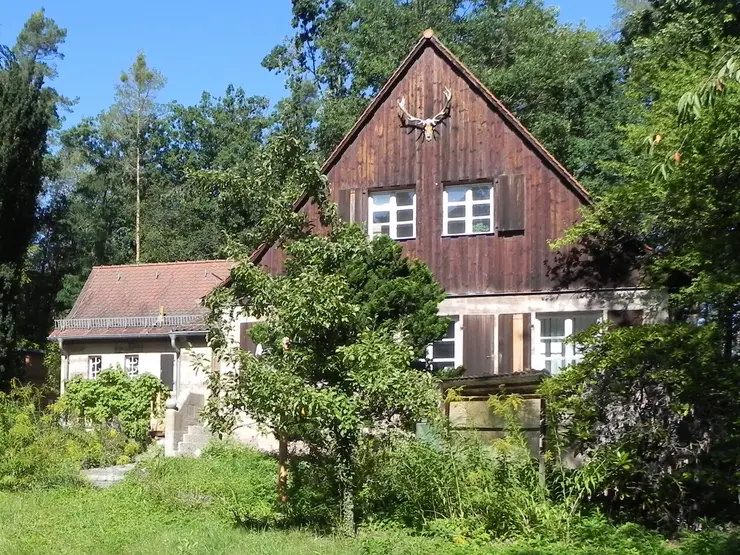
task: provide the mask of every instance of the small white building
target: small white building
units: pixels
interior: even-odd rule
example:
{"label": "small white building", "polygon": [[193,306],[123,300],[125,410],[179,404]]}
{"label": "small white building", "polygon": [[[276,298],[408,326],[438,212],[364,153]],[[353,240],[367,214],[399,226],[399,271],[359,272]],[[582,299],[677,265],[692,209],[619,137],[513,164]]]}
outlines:
{"label": "small white building", "polygon": [[[196,452],[208,441],[209,435],[203,427],[199,415],[208,393],[204,375],[198,371],[199,364],[219,365],[206,342],[206,310],[202,304],[204,298],[228,278],[234,262],[224,260],[202,261],[94,267],[72,309],[66,318],[57,321],[50,337],[58,342],[62,353],[61,376],[61,391],[70,378],[77,375],[93,380],[101,370],[118,366],[131,375],[149,373],[161,379],[170,389],[169,410],[165,443],[168,454],[183,454]],[[259,447],[270,449],[273,442],[246,423],[235,433],[240,438]],[[165,431],[164,423],[153,423],[156,431]],[[241,342],[236,327],[233,340]]]}

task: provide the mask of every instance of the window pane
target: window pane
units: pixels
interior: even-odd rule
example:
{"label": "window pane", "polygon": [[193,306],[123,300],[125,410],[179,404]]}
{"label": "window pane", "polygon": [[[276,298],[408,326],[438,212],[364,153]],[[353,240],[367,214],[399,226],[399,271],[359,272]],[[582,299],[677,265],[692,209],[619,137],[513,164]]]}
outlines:
{"label": "window pane", "polygon": [[448,339],[451,339],[455,337],[455,323],[454,321],[449,323],[449,325],[444,337]]}
{"label": "window pane", "polygon": [[434,359],[454,359],[454,341],[440,341],[434,343],[433,349],[433,353]]}
{"label": "window pane", "polygon": [[383,206],[389,204],[391,199],[391,193],[386,193],[384,194],[372,194],[372,198],[374,206]]}
{"label": "window pane", "polygon": [[567,365],[566,361],[563,359],[554,359],[546,361],[545,368],[552,374],[556,374]]}
{"label": "window pane", "polygon": [[545,355],[549,357],[554,356],[565,356],[565,345],[562,341],[558,340],[554,340],[544,339],[543,342],[545,346]]}
{"label": "window pane", "polygon": [[473,220],[473,233],[479,233],[490,232],[491,229],[490,218],[485,219]]}
{"label": "window pane", "polygon": [[448,218],[464,218],[466,213],[466,208],[464,204],[459,206],[448,206]]}
{"label": "window pane", "polygon": [[541,319],[541,337],[564,337],[565,333],[565,318],[551,317]]}
{"label": "window pane", "polygon": [[397,233],[397,238],[410,238],[414,236],[413,224],[405,224],[401,225],[398,225],[396,229]]}
{"label": "window pane", "polygon": [[476,201],[486,200],[490,200],[491,187],[487,185],[485,186],[478,186],[472,187],[472,192],[473,200]]}
{"label": "window pane", "polygon": [[414,212],[413,209],[408,209],[402,210],[397,211],[396,217],[398,222],[407,222],[413,221],[413,216]]}
{"label": "window pane", "polygon": [[473,216],[475,217],[490,216],[490,202],[485,204],[477,204],[473,205]]}
{"label": "window pane", "polygon": [[448,197],[448,202],[461,202],[465,201],[466,193],[468,189],[467,187],[449,187],[446,189]]}
{"label": "window pane", "polygon": [[448,221],[447,232],[449,234],[461,234],[465,233],[465,221]]}
{"label": "window pane", "polygon": [[447,362],[434,362],[432,363],[432,367],[434,372],[438,372],[444,369],[452,368],[456,367],[453,361],[449,361]]}
{"label": "window pane", "polygon": [[373,223],[377,224],[382,223],[388,223],[390,220],[390,211],[382,211],[378,212],[373,212]]}
{"label": "window pane", "polygon": [[594,313],[592,314],[587,314],[579,315],[574,317],[573,329],[574,333],[577,333],[583,331],[598,322],[600,315],[599,313]]}
{"label": "window pane", "polygon": [[396,202],[397,206],[412,206],[414,198],[414,191],[405,191],[403,192],[396,193]]}
{"label": "window pane", "polygon": [[390,225],[381,225],[380,228],[379,233],[383,235],[390,235]]}

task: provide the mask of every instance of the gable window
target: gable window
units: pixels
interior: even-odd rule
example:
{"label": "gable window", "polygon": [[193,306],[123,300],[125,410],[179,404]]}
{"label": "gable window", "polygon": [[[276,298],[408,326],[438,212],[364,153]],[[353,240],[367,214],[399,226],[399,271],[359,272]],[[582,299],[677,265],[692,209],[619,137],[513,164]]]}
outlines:
{"label": "gable window", "polygon": [[470,185],[448,186],[444,188],[443,197],[443,235],[459,235],[493,233],[493,211],[494,205],[492,184],[472,184]]}
{"label": "gable window", "polygon": [[139,371],[139,355],[126,355],[124,360],[125,364],[125,370],[128,375],[132,377],[138,375]]}
{"label": "gable window", "polygon": [[450,368],[456,368],[462,365],[462,331],[460,325],[460,319],[456,316],[447,317],[451,320],[445,336],[431,345],[427,348],[427,358],[433,371],[437,372],[443,369]]}
{"label": "gable window", "polygon": [[408,239],[416,237],[416,195],[414,190],[405,190],[390,192],[378,192],[369,194],[369,233],[371,238],[378,235],[387,235],[394,239]]}
{"label": "gable window", "polygon": [[101,370],[102,366],[102,358],[99,356],[88,356],[88,377],[91,379],[95,379]]}
{"label": "gable window", "polygon": [[537,355],[539,359],[539,367],[548,370],[551,374],[556,374],[562,369],[578,361],[581,357],[578,346],[564,342],[571,335],[585,330],[601,320],[602,312],[587,312],[585,313],[559,314],[548,314],[538,315],[535,324],[538,335],[537,348]]}

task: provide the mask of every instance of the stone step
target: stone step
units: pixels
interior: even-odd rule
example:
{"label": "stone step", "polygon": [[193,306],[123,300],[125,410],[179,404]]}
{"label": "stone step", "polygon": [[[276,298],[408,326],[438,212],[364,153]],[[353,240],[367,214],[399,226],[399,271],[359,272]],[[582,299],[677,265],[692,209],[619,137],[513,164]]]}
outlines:
{"label": "stone step", "polygon": [[178,455],[183,456],[192,456],[196,457],[200,456],[202,450],[205,445],[200,445],[192,443],[180,442],[178,445]]}
{"label": "stone step", "polygon": [[123,480],[125,476],[125,474],[134,468],[136,464],[127,464],[109,467],[89,469],[82,471],[82,475],[90,481],[94,486],[102,488],[111,486]]}
{"label": "stone step", "polygon": [[210,441],[210,438],[199,438],[187,437],[187,434],[180,443],[186,445],[193,445],[200,448],[204,448]]}

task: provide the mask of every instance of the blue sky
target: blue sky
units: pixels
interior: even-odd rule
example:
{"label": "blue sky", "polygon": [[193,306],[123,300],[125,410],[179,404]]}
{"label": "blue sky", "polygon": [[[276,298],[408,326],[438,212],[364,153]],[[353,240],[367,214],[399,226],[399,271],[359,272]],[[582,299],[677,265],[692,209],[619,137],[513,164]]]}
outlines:
{"label": "blue sky", "polygon": [[[160,98],[164,101],[174,100],[186,104],[195,104],[204,90],[219,96],[230,82],[242,87],[251,95],[265,95],[274,102],[284,95],[284,80],[261,67],[261,61],[271,48],[291,33],[291,0],[211,0],[207,2],[191,0],[127,0],[123,3],[98,0],[0,0],[0,44],[13,44],[24,22],[32,12],[44,6],[47,14],[68,30],[67,40],[63,47],[65,58],[59,65],[59,76],[53,85],[66,96],[80,99],[73,113],[65,116],[69,125],[86,116],[93,116],[111,104],[114,87],[122,70],[130,66],[138,50],[143,50],[150,64],[167,76],[168,83]],[[583,22],[590,27],[608,28],[614,8],[612,0],[546,0],[546,4],[560,7],[562,20],[574,23]]]}

